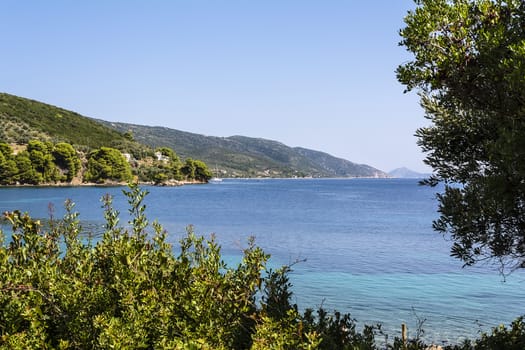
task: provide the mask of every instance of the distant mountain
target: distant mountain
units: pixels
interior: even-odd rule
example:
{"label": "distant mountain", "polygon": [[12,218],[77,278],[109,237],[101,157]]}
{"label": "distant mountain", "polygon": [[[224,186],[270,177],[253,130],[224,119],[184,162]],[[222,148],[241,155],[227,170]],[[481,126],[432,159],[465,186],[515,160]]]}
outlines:
{"label": "distant mountain", "polygon": [[389,177],[396,178],[426,178],[430,176],[430,174],[426,173],[420,173],[412,170],[405,167],[401,167],[393,170],[388,173]]}
{"label": "distant mountain", "polygon": [[154,127],[123,123],[116,123],[99,120],[99,122],[120,132],[131,132],[135,140],[153,147],[165,146],[174,149],[181,158],[191,157],[201,159],[211,167],[219,169],[219,177],[300,177],[310,176],[315,177],[387,177],[386,173],[367,165],[357,164],[344,159],[334,157],[326,153],[298,147],[293,148],[276,141],[242,136],[220,137],[208,136],[162,127]]}

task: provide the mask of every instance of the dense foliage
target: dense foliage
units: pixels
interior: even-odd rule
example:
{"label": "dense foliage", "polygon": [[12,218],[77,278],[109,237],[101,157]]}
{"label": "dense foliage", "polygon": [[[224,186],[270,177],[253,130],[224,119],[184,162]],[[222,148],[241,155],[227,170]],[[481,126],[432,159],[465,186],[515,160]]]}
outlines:
{"label": "dense foliage", "polygon": [[184,175],[188,178],[194,179],[198,181],[205,181],[209,180],[212,176],[211,171],[207,167],[205,163],[199,160],[195,160],[188,158],[183,165],[180,170]]}
{"label": "dense foliage", "polygon": [[118,213],[112,209],[111,198],[104,198],[106,224],[103,236],[97,242],[79,234],[82,230],[71,203],[67,204],[67,213],[63,220],[51,220],[44,229],[42,223],[17,211],[4,214],[12,226],[12,236],[7,242],[2,234],[0,254],[0,346],[10,348],[82,348],[105,349],[109,348],[226,349],[271,349],[313,349],[320,340],[315,333],[301,329],[297,312],[290,308],[278,317],[271,317],[257,307],[256,294],[264,283],[262,275],[268,256],[250,241],[244,251],[242,260],[236,268],[227,267],[221,259],[220,248],[213,239],[207,240],[195,236],[191,231],[182,239],[175,255],[172,247],[166,243],[166,234],[158,223],[149,224],[144,214],[143,198],[147,193],[132,185],[130,191],[126,191],[130,203],[131,225],[129,229],[118,226]]}
{"label": "dense foliage", "polygon": [[213,176],[206,164],[201,161],[189,159],[183,164],[174,151],[168,148],[161,148],[140,160],[135,159],[132,154],[125,154],[116,149],[105,147],[93,150],[87,155],[87,160],[81,161],[86,157],[83,153],[74,149],[72,145],[62,142],[56,144],[34,140],[30,140],[26,147],[19,146],[19,151],[15,152],[11,146],[0,142],[0,185],[31,184],[35,185],[42,184],[71,183],[78,176],[76,183],[85,182],[104,183],[111,182],[124,183],[132,180],[133,176],[137,177],[139,181],[158,184],[162,184],[172,181],[191,181],[206,182]]}
{"label": "dense foliage", "polygon": [[[177,184],[177,181],[192,181],[205,182],[212,177],[211,172],[203,161],[189,159],[183,164],[173,150],[167,147],[161,147],[156,150],[136,141],[132,129],[119,132],[105,126],[100,122],[54,106],[12,95],[0,93],[0,162],[0,185],[72,183],[78,175],[76,183],[85,182],[104,183],[108,181],[115,182],[128,182],[133,174],[139,181],[158,184]],[[126,163],[122,162],[121,154],[126,156]],[[132,175],[128,174],[130,165]],[[16,146],[16,152],[11,146]]]}
{"label": "dense foliage", "polygon": [[121,152],[115,149],[106,147],[102,147],[99,149],[94,150],[88,155],[87,168],[84,177],[85,180],[89,182],[103,182],[107,180],[118,182],[123,182],[130,181],[132,178],[131,167],[126,159]]}
{"label": "dense foliage", "polygon": [[165,147],[157,149],[150,162],[144,162],[138,166],[135,170],[140,181],[151,181],[157,184],[162,184],[170,180],[175,180],[177,181],[184,180],[181,170],[182,164],[177,154],[172,149]]}
{"label": "dense foliage", "polygon": [[419,143],[427,154],[426,161],[436,173],[427,183],[432,185],[445,182],[445,191],[439,196],[441,217],[434,225],[439,232],[450,233],[453,241],[452,254],[469,265],[485,259],[495,259],[503,267],[518,268],[525,266],[525,3],[521,0],[418,0],[416,9],[405,18],[406,28],[401,30],[402,44],[414,55],[414,59],[398,68],[398,79],[410,89],[418,89],[427,117],[433,124],[417,131]]}
{"label": "dense foliage", "polygon": [[161,147],[156,150],[153,158],[149,161],[139,163],[133,170],[138,176],[139,181],[150,182],[161,185],[170,183],[174,181],[189,181],[206,182],[212,177],[212,173],[204,162],[198,160],[188,159],[183,163],[175,152],[171,149],[167,147]]}
{"label": "dense foliage", "polygon": [[81,162],[77,153],[72,146],[66,143],[53,144],[49,142],[43,142],[32,139],[23,151],[19,152],[15,155],[14,151],[11,146],[0,142],[0,184],[4,185],[21,184],[37,184],[46,183],[69,182],[79,173],[81,166]]}
{"label": "dense foliage", "polygon": [[64,176],[60,179],[67,182],[71,182],[81,169],[81,162],[78,155],[73,146],[67,143],[62,142],[55,145],[52,151],[52,155],[55,163],[59,169],[64,169]]}

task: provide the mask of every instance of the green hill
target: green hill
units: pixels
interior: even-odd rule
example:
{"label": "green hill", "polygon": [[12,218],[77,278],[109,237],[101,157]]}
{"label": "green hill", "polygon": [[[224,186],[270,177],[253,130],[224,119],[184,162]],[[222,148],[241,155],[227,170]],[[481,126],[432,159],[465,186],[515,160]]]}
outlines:
{"label": "green hill", "polygon": [[121,132],[131,132],[135,140],[153,147],[165,146],[176,150],[181,158],[190,157],[201,159],[212,167],[219,169],[220,176],[227,177],[254,177],[258,176],[283,177],[303,176],[322,177],[386,177],[386,173],[367,165],[357,164],[344,159],[334,157],[326,153],[298,147],[293,148],[276,141],[240,136],[222,137],[208,136],[162,127],[156,127],[110,122],[99,120],[105,125]]}
{"label": "green hill", "polygon": [[32,100],[3,93],[0,93],[0,122],[2,126],[0,133],[0,185],[28,184],[41,185],[95,183],[122,183],[135,179],[141,182],[168,185],[176,185],[186,182],[205,182],[213,176],[206,164],[199,160],[191,159],[181,162],[172,149],[165,148],[159,151],[160,156],[149,146],[135,141],[129,132],[121,132],[107,127],[91,118],[58,107]]}
{"label": "green hill", "polygon": [[355,164],[347,160],[337,158],[325,153],[301,148],[293,148],[276,141],[240,136],[222,137],[206,136],[163,127],[154,127],[122,123],[115,123],[94,119],[48,104],[0,92],[0,122],[3,126],[0,130],[0,142],[12,144],[27,144],[28,140],[36,139],[44,141],[66,142],[81,148],[91,149],[105,146],[115,148],[136,155],[152,152],[150,147],[168,147],[174,150],[182,159],[189,158],[204,160],[211,168],[219,170],[218,177],[292,177],[296,176],[329,177],[382,177],[387,175],[379,170],[366,165]]}
{"label": "green hill", "polygon": [[129,151],[144,148],[144,146],[130,140],[124,134],[100,124],[92,119],[71,111],[40,102],[0,92],[0,123],[2,127],[0,131],[0,142],[15,144],[26,144],[30,140],[36,139],[44,141],[65,142],[78,146],[84,146],[88,148],[97,148],[103,146],[109,146]]}

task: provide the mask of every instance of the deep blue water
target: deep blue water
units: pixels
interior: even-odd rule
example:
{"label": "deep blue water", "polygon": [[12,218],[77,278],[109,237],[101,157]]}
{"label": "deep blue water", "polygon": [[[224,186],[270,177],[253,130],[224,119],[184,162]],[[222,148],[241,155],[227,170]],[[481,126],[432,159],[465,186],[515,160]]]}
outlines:
{"label": "deep blue water", "polygon": [[[418,320],[424,320],[425,338],[430,341],[458,342],[464,336],[475,337],[480,329],[487,330],[501,323],[507,324],[525,312],[524,273],[516,272],[504,281],[495,268],[488,266],[462,269],[462,263],[449,256],[450,242],[432,230],[432,220],[437,217],[434,189],[417,185],[417,180],[376,179],[228,180],[218,184],[200,185],[169,188],[147,187],[150,193],[146,200],[148,217],[157,219],[168,230],[170,242],[176,243],[184,233],[187,225],[192,224],[198,234],[208,235],[214,232],[222,245],[226,261],[236,261],[249,236],[255,236],[257,244],[272,255],[271,265],[278,266],[302,259],[307,260],[295,265],[291,278],[294,288],[294,300],[301,308],[323,306],[328,309],[349,312],[361,324],[383,322],[383,329],[392,336],[399,335],[400,325],[404,321],[414,335]],[[82,187],[78,188],[0,188],[0,211],[22,209],[35,217],[48,217],[49,203],[55,205],[57,217],[63,214],[62,203],[68,198],[74,201],[83,221],[97,224],[101,219],[100,199],[106,192],[115,196],[115,205],[124,215],[127,209],[121,187]],[[123,214],[122,223],[127,220]]]}

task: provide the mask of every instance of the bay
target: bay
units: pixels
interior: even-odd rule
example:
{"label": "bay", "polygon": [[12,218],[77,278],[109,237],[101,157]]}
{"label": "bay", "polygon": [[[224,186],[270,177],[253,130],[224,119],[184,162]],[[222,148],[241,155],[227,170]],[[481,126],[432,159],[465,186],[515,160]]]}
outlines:
{"label": "bay", "polygon": [[[233,264],[237,261],[249,236],[255,236],[257,244],[272,256],[269,265],[276,267],[298,261],[290,277],[294,287],[293,301],[301,308],[322,306],[328,310],[350,312],[360,325],[382,323],[384,331],[392,337],[400,334],[400,323],[407,323],[410,335],[415,335],[418,324],[423,323],[425,341],[456,343],[467,337],[476,337],[480,330],[487,330],[502,323],[507,324],[525,312],[524,273],[516,272],[504,280],[494,266],[479,266],[463,269],[461,262],[449,256],[450,242],[432,230],[432,220],[437,217],[435,189],[419,186],[416,180],[396,179],[227,179],[220,183],[177,187],[145,187],[150,193],[146,199],[148,217],[159,221],[169,233],[169,241],[175,245],[185,233],[187,225],[193,225],[196,233],[208,236],[214,233],[222,246],[225,260]],[[91,225],[102,225],[101,197],[107,193],[114,196],[114,205],[122,214],[122,223],[127,221],[127,204],[120,187],[70,187],[42,188],[0,188],[0,211],[19,209],[29,212],[33,217],[46,218],[52,206],[56,217],[63,215],[62,204],[67,199],[73,200],[82,221]]]}

